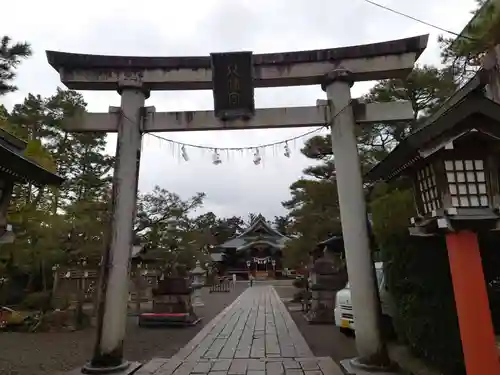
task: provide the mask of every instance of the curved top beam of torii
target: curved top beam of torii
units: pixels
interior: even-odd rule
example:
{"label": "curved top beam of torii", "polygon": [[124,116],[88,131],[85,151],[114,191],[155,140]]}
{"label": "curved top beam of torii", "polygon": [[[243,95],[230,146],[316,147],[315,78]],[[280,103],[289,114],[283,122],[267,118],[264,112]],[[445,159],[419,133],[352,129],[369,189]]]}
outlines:
{"label": "curved top beam of torii", "polygon": [[[353,81],[364,81],[406,77],[411,71],[415,62],[427,46],[428,35],[370,44],[327,49],[279,53],[257,54],[253,56],[254,74],[254,87],[295,86],[321,84],[324,75],[340,66],[350,71]],[[212,81],[211,60],[209,56],[184,57],[160,57],[116,56],[81,54],[51,51],[46,51],[49,64],[60,74],[61,81],[70,89],[83,90],[116,90],[118,83],[124,79],[136,79],[142,82],[144,88],[151,90],[185,90],[212,89]]]}

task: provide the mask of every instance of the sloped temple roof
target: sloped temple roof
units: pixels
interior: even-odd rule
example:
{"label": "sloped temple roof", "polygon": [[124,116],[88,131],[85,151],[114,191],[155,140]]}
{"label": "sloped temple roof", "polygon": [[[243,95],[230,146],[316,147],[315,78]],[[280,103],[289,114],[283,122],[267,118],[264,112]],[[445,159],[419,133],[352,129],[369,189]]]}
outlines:
{"label": "sloped temple roof", "polygon": [[243,251],[254,245],[264,244],[279,249],[283,248],[285,243],[288,238],[270,226],[262,215],[258,215],[249,226],[242,234],[227,241],[219,246],[221,249],[229,249],[234,248],[238,251]]}
{"label": "sloped temple roof", "polygon": [[[427,157],[421,151],[427,148],[441,138],[449,140],[451,136],[457,136],[457,132],[474,129],[485,133],[500,135],[498,126],[487,126],[492,122],[486,120],[493,120],[496,124],[500,124],[500,105],[484,96],[485,76],[480,72],[461,89],[448,99],[438,111],[421,127],[408,136],[384,159],[367,173],[365,177],[366,181],[373,182],[389,180],[398,176],[417,162]],[[466,121],[473,116],[477,116],[474,121]],[[461,128],[457,129],[458,124]]]}
{"label": "sloped temple roof", "polygon": [[28,182],[38,185],[59,185],[64,181],[61,177],[47,170],[35,162],[29,159],[23,154],[27,143],[19,139],[2,129],[0,129],[0,171],[9,175],[16,181],[27,183]]}

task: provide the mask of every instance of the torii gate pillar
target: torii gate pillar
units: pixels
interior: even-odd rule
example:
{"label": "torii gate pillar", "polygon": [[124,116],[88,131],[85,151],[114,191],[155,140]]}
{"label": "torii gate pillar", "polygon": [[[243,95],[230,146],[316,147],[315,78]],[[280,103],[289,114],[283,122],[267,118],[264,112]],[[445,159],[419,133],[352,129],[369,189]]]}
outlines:
{"label": "torii gate pillar", "polygon": [[118,124],[116,156],[113,179],[112,200],[112,214],[110,235],[107,241],[102,267],[102,280],[100,284],[96,343],[91,361],[83,367],[82,372],[90,374],[126,370],[132,365],[123,360],[123,341],[125,334],[128,304],[128,282],[128,278],[133,237],[133,225],[136,208],[137,184],[141,146],[141,125],[145,100],[148,94],[143,88],[141,82],[133,81],[120,81],[118,90],[121,95],[120,120]]}
{"label": "torii gate pillar", "polygon": [[380,308],[374,275],[373,264],[369,243],[368,229],[366,223],[366,208],[362,177],[355,133],[355,121],[353,111],[350,105],[351,99],[350,89],[354,83],[350,71],[340,68],[332,71],[325,76],[322,87],[326,92],[330,110],[332,147],[333,151],[343,236],[346,252],[346,259],[351,289],[351,296],[356,325],[356,345],[359,357],[350,361],[359,367],[386,368],[391,364],[382,338],[379,327]]}

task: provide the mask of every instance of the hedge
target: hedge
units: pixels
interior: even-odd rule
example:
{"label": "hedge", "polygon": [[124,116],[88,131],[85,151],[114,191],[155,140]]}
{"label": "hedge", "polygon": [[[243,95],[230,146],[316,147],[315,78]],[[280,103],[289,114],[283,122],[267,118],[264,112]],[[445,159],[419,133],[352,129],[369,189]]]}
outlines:
{"label": "hedge", "polygon": [[35,310],[46,311],[50,309],[51,296],[51,292],[36,292],[34,293],[28,294],[22,302],[21,305],[22,308],[30,310]]}
{"label": "hedge", "polygon": [[500,241],[500,233],[493,231],[494,232],[482,233],[480,234],[479,239],[484,273],[487,284],[490,307],[494,327],[496,335],[500,335],[500,253],[498,248]]}
{"label": "hedge", "polygon": [[444,237],[412,237],[408,233],[409,218],[415,215],[411,190],[394,190],[375,199],[371,204],[374,234],[379,245],[388,287],[394,299],[396,310],[394,324],[399,340],[406,344],[414,354],[447,375],[458,375],[465,374],[461,344],[450,273]]}

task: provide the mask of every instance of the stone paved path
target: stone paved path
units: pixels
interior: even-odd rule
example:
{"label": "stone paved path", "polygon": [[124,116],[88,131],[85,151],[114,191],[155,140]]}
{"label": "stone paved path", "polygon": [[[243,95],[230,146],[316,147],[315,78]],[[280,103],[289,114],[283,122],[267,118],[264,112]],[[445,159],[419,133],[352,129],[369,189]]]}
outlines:
{"label": "stone paved path", "polygon": [[142,367],[135,375],[188,375],[192,374],[229,375],[338,375],[343,373],[330,357],[315,358],[281,300],[272,286],[256,286],[246,290],[230,305],[200,331],[189,343],[170,359],[158,358],[152,360]]}

